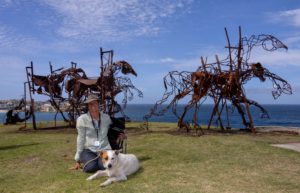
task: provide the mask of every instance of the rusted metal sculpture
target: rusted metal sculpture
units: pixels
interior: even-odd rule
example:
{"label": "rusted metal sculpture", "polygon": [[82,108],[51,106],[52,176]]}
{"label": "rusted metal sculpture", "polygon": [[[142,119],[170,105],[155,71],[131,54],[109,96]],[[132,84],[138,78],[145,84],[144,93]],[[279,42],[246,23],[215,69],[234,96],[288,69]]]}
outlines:
{"label": "rusted metal sculpture", "polygon": [[[201,66],[194,72],[189,72],[185,71],[181,72],[175,71],[169,72],[164,78],[165,91],[162,99],[157,102],[147,115],[144,116],[147,128],[148,119],[154,116],[161,116],[171,108],[178,120],[178,127],[183,128],[189,131],[192,127],[196,129],[196,132],[203,131],[197,119],[200,106],[208,97],[213,99],[214,105],[208,125],[208,129],[210,128],[214,117],[218,117],[216,121],[222,130],[225,130],[220,116],[224,113],[227,117],[227,128],[230,128],[229,117],[229,107],[237,110],[241,117],[245,127],[255,133],[253,119],[249,107],[252,105],[260,109],[263,117],[269,116],[266,110],[256,102],[247,98],[245,93],[244,86],[248,81],[255,77],[262,81],[268,79],[272,81],[274,90],[271,92],[275,100],[282,94],[292,94],[291,86],[288,82],[277,75],[270,72],[259,63],[249,63],[252,49],[257,46],[261,46],[265,51],[273,51],[279,49],[289,49],[282,42],[273,36],[267,35],[252,36],[248,38],[241,36],[241,28],[239,28],[239,44],[235,47],[231,46],[226,27],[225,29],[228,44],[227,48],[229,52],[228,57],[221,61],[216,54],[216,62],[212,63],[207,63],[201,56]],[[177,103],[186,96],[190,96],[191,98],[185,107],[181,115],[177,114]],[[192,121],[185,121],[186,114],[190,109],[194,110]],[[171,102],[165,107],[161,106],[166,102],[171,99]]]}
{"label": "rusted metal sculpture", "polygon": [[[32,110],[30,109],[26,109],[26,103],[24,98],[22,98],[19,102],[19,104],[6,112],[6,118],[4,123],[5,125],[10,124],[16,124],[18,122],[23,122],[27,120],[31,117],[32,113]],[[24,118],[21,118],[19,115],[20,110],[21,111],[24,111]]]}
{"label": "rusted metal sculpture", "polygon": [[[132,100],[134,95],[134,91],[136,91],[138,96],[141,97],[143,96],[142,92],[136,88],[128,77],[120,76],[120,72],[125,75],[132,74],[138,76],[130,64],[125,61],[112,62],[113,55],[113,51],[104,51],[100,48],[101,61],[100,72],[100,76],[94,79],[90,79],[83,75],[81,77],[76,75],[76,73],[72,75],[66,83],[66,90],[69,95],[71,106],[77,111],[75,112],[78,116],[80,114],[79,107],[84,99],[88,92],[92,92],[98,95],[100,99],[100,103],[102,110],[112,116],[119,112],[127,119],[128,119],[123,110],[126,108],[127,102],[128,100]],[[122,106],[116,101],[115,97],[121,93],[125,94],[122,100]]]}
{"label": "rusted metal sculpture", "polygon": [[[140,98],[143,96],[142,92],[136,88],[128,77],[120,76],[119,72],[125,75],[130,74],[137,76],[137,74],[129,63],[122,61],[113,62],[113,51],[103,51],[101,47],[100,51],[101,61],[100,72],[100,76],[95,78],[88,78],[84,70],[80,68],[77,68],[77,64],[71,61],[71,67],[67,69],[61,68],[53,71],[51,63],[50,64],[50,75],[46,76],[42,76],[34,74],[33,69],[33,64],[31,61],[31,66],[26,67],[26,71],[29,84],[28,85],[31,101],[31,107],[35,104],[32,95],[36,93],[45,95],[50,97],[49,101],[56,110],[55,120],[58,113],[60,113],[65,121],[69,122],[71,126],[75,126],[76,118],[86,110],[83,102],[90,91],[99,96],[101,106],[103,111],[112,116],[116,113],[121,112],[125,118],[129,118],[124,113],[124,108],[126,108],[127,100],[133,100],[135,90]],[[69,106],[66,111],[68,114],[67,118],[59,105],[64,102],[68,102]],[[122,106],[118,104],[115,98],[119,93],[123,93],[124,97],[122,101]],[[64,96],[64,89],[68,96]],[[106,56],[108,53],[108,59]]]}

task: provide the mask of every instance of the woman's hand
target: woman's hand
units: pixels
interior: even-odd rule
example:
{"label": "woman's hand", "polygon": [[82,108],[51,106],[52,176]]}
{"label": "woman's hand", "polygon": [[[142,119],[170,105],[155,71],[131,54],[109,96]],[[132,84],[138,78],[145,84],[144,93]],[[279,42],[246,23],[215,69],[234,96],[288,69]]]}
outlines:
{"label": "woman's hand", "polygon": [[73,170],[78,170],[82,167],[81,166],[80,162],[76,162],[74,166],[68,169]]}

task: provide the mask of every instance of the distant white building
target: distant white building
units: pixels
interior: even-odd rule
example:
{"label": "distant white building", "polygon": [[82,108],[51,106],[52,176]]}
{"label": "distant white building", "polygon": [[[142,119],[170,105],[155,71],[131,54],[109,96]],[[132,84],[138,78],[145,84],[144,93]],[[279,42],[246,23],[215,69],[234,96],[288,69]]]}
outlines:
{"label": "distant white building", "polygon": [[41,111],[44,112],[55,112],[56,111],[54,107],[50,104],[45,104],[41,105]]}
{"label": "distant white building", "polygon": [[7,105],[3,103],[0,104],[0,109],[7,109]]}

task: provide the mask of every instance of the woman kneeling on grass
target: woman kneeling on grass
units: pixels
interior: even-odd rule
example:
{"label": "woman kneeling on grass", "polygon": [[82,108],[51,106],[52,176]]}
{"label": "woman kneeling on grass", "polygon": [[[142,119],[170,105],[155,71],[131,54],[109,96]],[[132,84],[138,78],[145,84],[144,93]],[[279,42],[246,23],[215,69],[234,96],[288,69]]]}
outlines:
{"label": "woman kneeling on grass", "polygon": [[[88,113],[82,115],[78,117],[76,126],[78,134],[77,139],[77,150],[75,156],[76,163],[74,167],[70,168],[77,170],[81,168],[81,163],[84,165],[83,170],[85,172],[90,173],[94,172],[98,170],[104,170],[103,163],[102,165],[101,159],[96,159],[99,151],[112,149],[108,139],[108,134],[109,128],[112,123],[111,119],[108,115],[104,113],[99,110],[99,100],[97,96],[93,94],[89,94],[85,102],[88,106]],[[118,136],[121,141],[125,136],[123,132]]]}

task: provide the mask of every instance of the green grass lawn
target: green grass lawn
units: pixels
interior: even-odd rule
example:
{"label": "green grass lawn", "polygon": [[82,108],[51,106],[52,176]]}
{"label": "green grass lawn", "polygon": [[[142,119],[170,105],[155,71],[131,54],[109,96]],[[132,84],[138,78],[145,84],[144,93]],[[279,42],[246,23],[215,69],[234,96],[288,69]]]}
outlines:
{"label": "green grass lawn", "polygon": [[175,124],[165,123],[150,123],[150,133],[139,128],[139,123],[127,123],[128,144],[127,149],[128,153],[135,153],[141,162],[141,168],[137,173],[129,177],[127,182],[116,183],[104,188],[98,186],[104,181],[105,177],[92,181],[85,180],[89,175],[80,171],[68,170],[74,163],[76,133],[75,129],[45,130],[32,131],[34,130],[19,131],[17,126],[0,126],[0,162],[1,166],[0,179],[0,192],[79,192],[132,193],[136,192],[141,193],[163,193],[222,192],[247,192],[251,193],[256,192],[266,193],[283,192],[300,192],[300,153],[270,146],[273,143],[300,142],[300,135],[272,134],[222,134],[218,133],[205,135],[199,137],[176,134]]}

